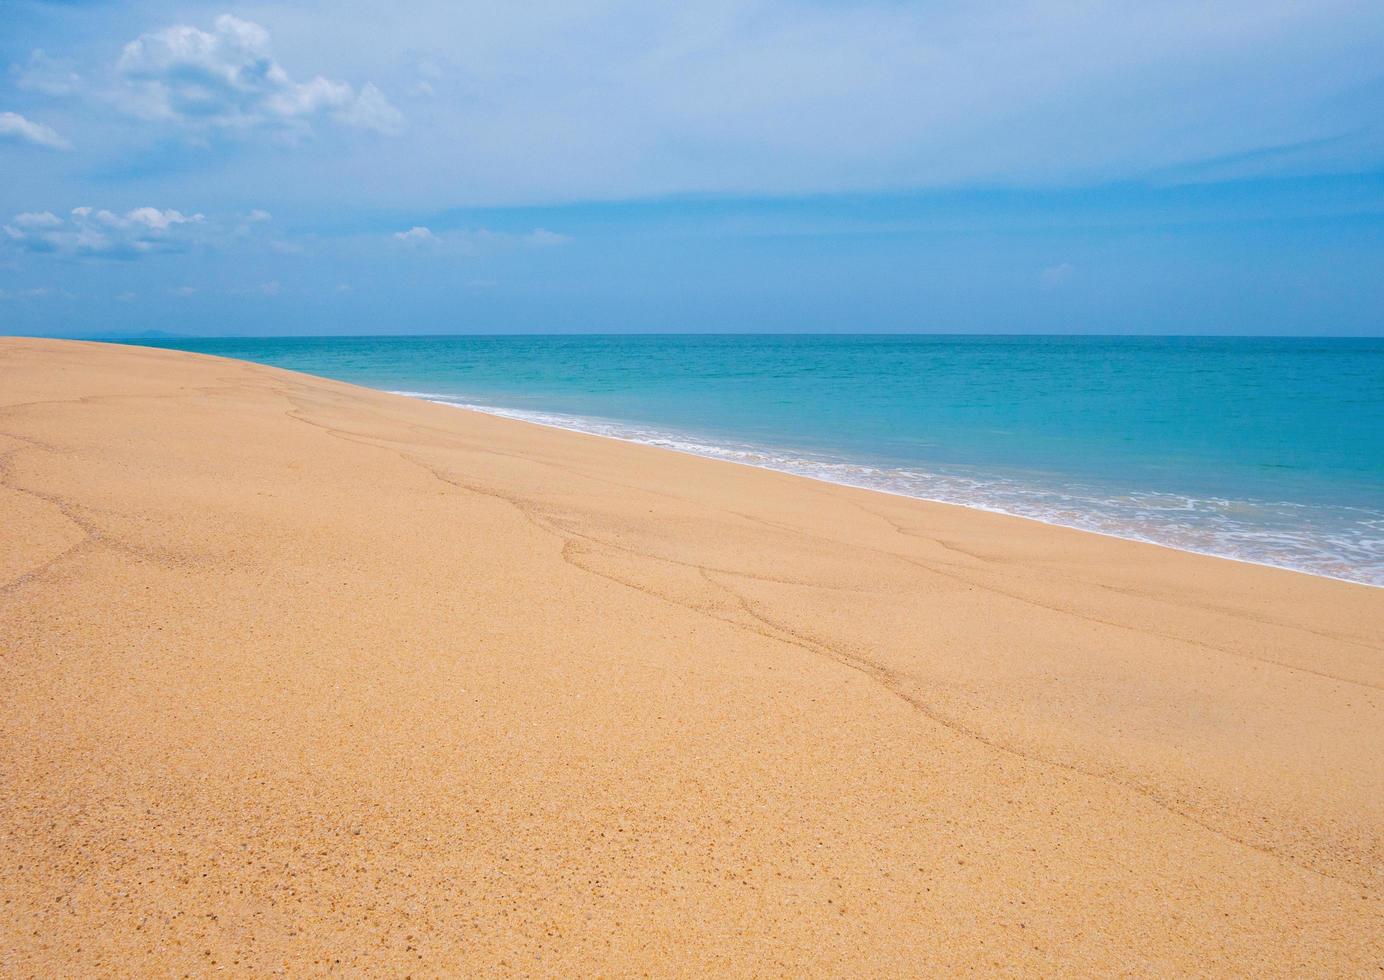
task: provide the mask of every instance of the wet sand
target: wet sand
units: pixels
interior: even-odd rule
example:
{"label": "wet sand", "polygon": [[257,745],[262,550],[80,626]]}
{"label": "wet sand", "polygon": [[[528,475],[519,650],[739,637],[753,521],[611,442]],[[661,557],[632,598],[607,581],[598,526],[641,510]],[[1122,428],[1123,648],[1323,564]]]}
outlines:
{"label": "wet sand", "polygon": [[291,974],[913,975],[1010,973],[1379,976],[1384,968],[1384,591],[870,492],[507,420],[231,360],[94,343],[1,339],[0,360],[0,972],[6,975]]}

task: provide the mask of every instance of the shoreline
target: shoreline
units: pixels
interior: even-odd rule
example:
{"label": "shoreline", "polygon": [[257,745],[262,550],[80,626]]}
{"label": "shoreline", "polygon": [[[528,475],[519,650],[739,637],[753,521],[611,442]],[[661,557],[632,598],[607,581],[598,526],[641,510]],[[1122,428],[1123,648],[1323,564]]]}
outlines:
{"label": "shoreline", "polygon": [[1377,589],[832,483],[518,421],[228,358],[132,346],[0,338],[0,772],[0,870],[9,885],[0,913],[0,972],[22,975],[127,973],[604,974],[801,975],[1076,974],[1355,975],[1384,962],[1384,603]]}
{"label": "shoreline", "polygon": [[[599,432],[531,416],[558,414],[447,400],[448,396],[413,391],[376,388],[372,389],[458,409],[552,429],[597,437],[792,476],[823,483],[912,500],[916,500],[1034,522],[1041,525],[1086,533],[1123,541],[1153,546],[1181,553],[1306,575],[1316,578],[1384,590],[1384,583],[1335,575],[1307,568],[1186,547],[1131,533],[1122,533],[1053,520],[982,503],[968,502],[912,494],[897,490],[837,480],[784,467],[729,458],[711,453],[605,432]],[[636,423],[591,417],[590,421],[632,426]]]}

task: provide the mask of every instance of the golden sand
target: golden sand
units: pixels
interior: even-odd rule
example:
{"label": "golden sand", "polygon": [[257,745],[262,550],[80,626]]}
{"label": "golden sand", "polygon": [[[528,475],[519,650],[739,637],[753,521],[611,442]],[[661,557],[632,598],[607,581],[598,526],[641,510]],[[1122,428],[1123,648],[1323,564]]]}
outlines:
{"label": "golden sand", "polygon": [[1216,974],[1381,976],[1384,952],[1384,591],[527,425],[236,361],[101,344],[0,340],[0,972],[8,976],[212,973],[660,975]]}

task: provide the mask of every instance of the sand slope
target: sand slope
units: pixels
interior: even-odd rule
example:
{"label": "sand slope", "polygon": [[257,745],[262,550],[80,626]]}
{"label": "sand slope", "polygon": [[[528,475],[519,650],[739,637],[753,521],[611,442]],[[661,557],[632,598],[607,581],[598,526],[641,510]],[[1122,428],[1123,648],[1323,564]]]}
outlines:
{"label": "sand slope", "polygon": [[228,972],[855,975],[973,973],[1380,975],[1384,959],[1384,591],[824,484],[475,414],[248,364],[171,352],[54,341],[0,340],[0,972],[13,976]]}

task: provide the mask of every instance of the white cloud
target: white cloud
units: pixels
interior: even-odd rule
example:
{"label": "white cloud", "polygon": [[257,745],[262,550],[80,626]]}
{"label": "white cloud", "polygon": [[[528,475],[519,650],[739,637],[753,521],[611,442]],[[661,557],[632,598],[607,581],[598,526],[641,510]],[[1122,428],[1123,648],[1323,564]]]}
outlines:
{"label": "white cloud", "polygon": [[372,83],[365,83],[357,97],[335,113],[336,117],[346,124],[387,134],[399,133],[404,128],[404,117],[395,107],[390,104],[382,92]]}
{"label": "white cloud", "polygon": [[297,83],[272,56],[269,33],[260,25],[224,14],[216,19],[211,33],[184,24],[144,34],[125,46],[115,69],[125,84],[125,106],[139,115],[200,128],[243,130],[274,126],[305,131],[314,119],[327,116],[349,126],[387,133],[400,131],[404,119],[378,88],[367,82],[358,93],[349,83],[319,76]]}
{"label": "white cloud", "polygon": [[203,249],[268,249],[283,254],[301,254],[300,244],[268,236],[270,214],[259,210],[214,219],[197,212],[184,212],[176,209],[143,206],[121,211],[81,205],[63,216],[50,211],[22,211],[0,225],[0,247],[6,245],[33,253],[45,253],[61,257],[111,258],[130,259],[150,254]]}
{"label": "white cloud", "polygon": [[1048,288],[1057,288],[1069,282],[1077,270],[1070,262],[1063,262],[1043,269],[1039,275],[1039,280],[1042,285]]}
{"label": "white cloud", "polygon": [[183,231],[202,224],[206,220],[202,214],[187,215],[177,210],[140,207],[121,214],[106,210],[84,206],[74,208],[66,220],[50,212],[27,212],[16,215],[0,229],[11,245],[30,252],[67,256],[132,258],[149,253],[187,249],[194,239]]}
{"label": "white cloud", "polygon": [[121,227],[126,226],[121,222],[133,225],[141,225],[158,232],[164,232],[173,226],[191,222],[196,223],[204,220],[204,216],[200,214],[186,216],[174,209],[162,210],[150,207],[141,207],[128,212],[123,219],[106,211],[98,212],[98,216],[106,223]]}
{"label": "white cloud", "polygon": [[13,218],[12,224],[20,228],[50,228],[62,226],[63,220],[51,212],[27,212],[18,214]]}
{"label": "white cloud", "polygon": [[455,250],[465,255],[473,255],[518,247],[531,248],[546,248],[567,244],[573,239],[569,236],[538,227],[526,233],[498,232],[483,228],[446,232],[439,234],[424,226],[415,226],[406,231],[392,233],[393,239],[414,247],[425,246]]}
{"label": "white cloud", "polygon": [[406,231],[393,233],[393,238],[406,244],[416,246],[437,244],[442,240],[425,226],[415,226]]}
{"label": "white cloud", "polygon": [[82,77],[73,70],[69,62],[51,58],[42,49],[34,49],[26,65],[13,65],[10,70],[19,88],[53,97],[60,97],[75,94],[83,87]]}
{"label": "white cloud", "polygon": [[71,148],[71,144],[51,127],[32,121],[17,113],[7,111],[0,113],[0,138],[8,139],[47,148],[65,150]]}

